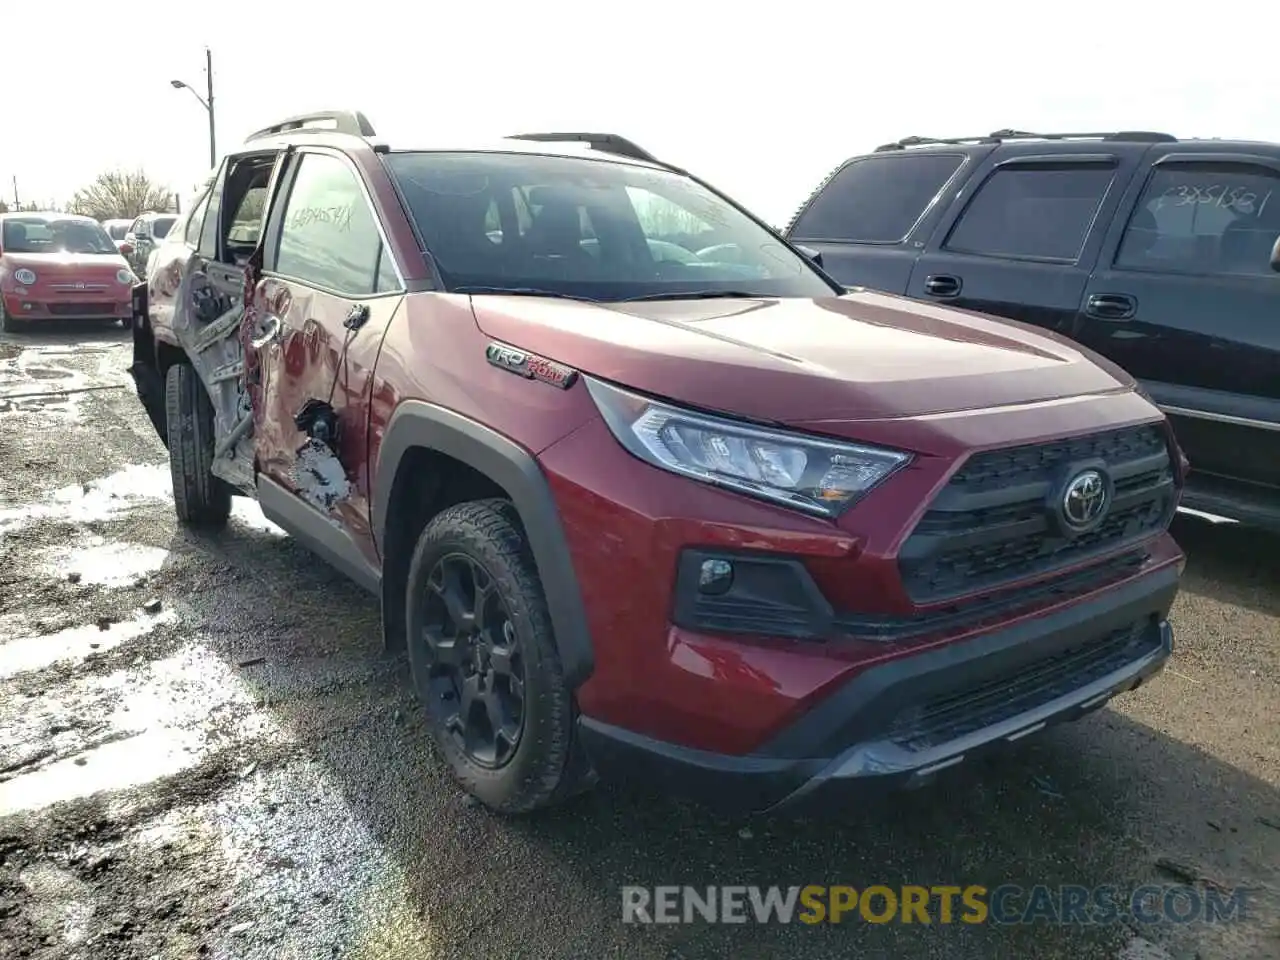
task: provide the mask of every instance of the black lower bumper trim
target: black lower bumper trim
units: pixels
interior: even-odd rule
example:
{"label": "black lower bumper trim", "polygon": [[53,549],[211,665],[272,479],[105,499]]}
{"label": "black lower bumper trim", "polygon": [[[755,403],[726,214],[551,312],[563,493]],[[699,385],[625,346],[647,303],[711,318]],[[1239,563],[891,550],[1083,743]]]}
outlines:
{"label": "black lower bumper trim", "polygon": [[908,788],[922,785],[941,771],[1060,722],[1077,719],[1160,672],[1172,651],[1173,632],[1166,618],[1178,588],[1179,568],[1170,566],[1067,609],[968,640],[897,660],[857,676],[751,755],[724,755],[665,743],[587,718],[580,719],[581,739],[598,772],[607,777],[634,778],[673,793],[693,796],[723,810],[751,813],[839,797],[847,789]]}

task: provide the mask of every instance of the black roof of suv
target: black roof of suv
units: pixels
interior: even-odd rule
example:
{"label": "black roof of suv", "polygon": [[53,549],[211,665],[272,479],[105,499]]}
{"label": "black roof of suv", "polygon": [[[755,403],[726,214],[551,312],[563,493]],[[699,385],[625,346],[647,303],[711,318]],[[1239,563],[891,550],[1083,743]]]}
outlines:
{"label": "black roof of suv", "polygon": [[968,138],[907,137],[845,161],[817,187],[786,228],[786,238],[817,253],[825,270],[839,281],[997,315],[1047,328],[1097,352],[1132,373],[1170,417],[1193,468],[1183,505],[1206,512],[1280,528],[1280,325],[1280,277],[1273,273],[1271,252],[1280,234],[1280,144],[1218,139],[1182,139],[1156,132],[1039,133],[1004,130]]}

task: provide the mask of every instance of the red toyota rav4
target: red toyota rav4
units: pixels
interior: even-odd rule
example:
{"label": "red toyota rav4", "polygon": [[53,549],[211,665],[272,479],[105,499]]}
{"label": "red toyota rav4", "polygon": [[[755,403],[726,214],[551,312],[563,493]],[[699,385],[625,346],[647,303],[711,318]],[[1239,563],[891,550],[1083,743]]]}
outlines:
{"label": "red toyota rav4", "polygon": [[834,284],[814,261],[715,189],[614,135],[529,133],[484,148],[410,149],[383,144],[360,113],[295,117],[257,133],[225,161],[134,301],[134,373],[140,398],[169,449],[178,517],[193,525],[225,524],[233,495],[256,497],[265,515],[381,597],[386,643],[407,651],[428,722],[460,782],[487,805],[511,813],[545,806],[609,773],[631,773],[749,812],[861,787],[914,785],[979,753],[1088,712],[1157,673],[1171,652],[1170,611],[1184,559],[1167,532],[1187,468],[1162,417],[1121,370],[1064,339],[1027,326]]}

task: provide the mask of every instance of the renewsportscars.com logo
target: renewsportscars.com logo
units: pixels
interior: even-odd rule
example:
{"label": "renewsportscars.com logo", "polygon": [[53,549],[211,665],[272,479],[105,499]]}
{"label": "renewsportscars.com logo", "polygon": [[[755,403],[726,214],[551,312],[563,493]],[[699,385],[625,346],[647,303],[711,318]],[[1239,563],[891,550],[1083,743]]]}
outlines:
{"label": "renewsportscars.com logo", "polygon": [[707,886],[622,887],[622,920],[629,924],[732,923],[839,923],[843,922],[945,924],[1070,924],[1099,925],[1123,922],[1144,924],[1224,923],[1245,919],[1248,889],[1223,890],[1182,885],[1146,885],[1127,890],[1115,887],[1055,886],[906,885],[895,887],[872,885],[861,889],[846,885],[807,885],[803,886]]}

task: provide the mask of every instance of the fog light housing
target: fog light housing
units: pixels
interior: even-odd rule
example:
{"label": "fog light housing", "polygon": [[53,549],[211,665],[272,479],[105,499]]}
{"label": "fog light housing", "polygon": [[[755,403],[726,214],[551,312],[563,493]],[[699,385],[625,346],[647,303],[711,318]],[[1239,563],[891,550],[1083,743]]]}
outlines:
{"label": "fog light housing", "polygon": [[701,562],[699,574],[699,592],[708,595],[720,595],[726,593],[732,586],[734,573],[733,564],[727,560],[721,559],[708,559]]}

